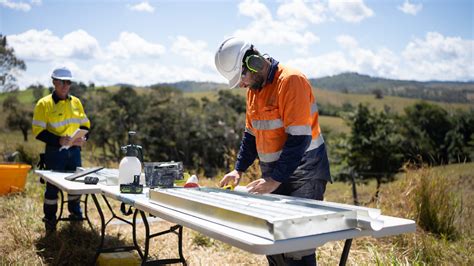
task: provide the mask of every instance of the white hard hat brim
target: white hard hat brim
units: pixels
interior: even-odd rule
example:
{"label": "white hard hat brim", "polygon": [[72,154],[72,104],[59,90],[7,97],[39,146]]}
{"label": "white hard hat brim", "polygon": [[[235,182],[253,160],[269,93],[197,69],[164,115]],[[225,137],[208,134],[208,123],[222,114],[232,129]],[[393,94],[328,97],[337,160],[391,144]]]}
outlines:
{"label": "white hard hat brim", "polygon": [[237,73],[237,75],[236,75],[230,80],[229,81],[229,85],[230,89],[234,89],[234,88],[238,87],[241,81],[241,73]]}
{"label": "white hard hat brim", "polygon": [[54,79],[61,80],[70,80],[71,82],[72,78],[73,77],[61,76],[50,76]]}

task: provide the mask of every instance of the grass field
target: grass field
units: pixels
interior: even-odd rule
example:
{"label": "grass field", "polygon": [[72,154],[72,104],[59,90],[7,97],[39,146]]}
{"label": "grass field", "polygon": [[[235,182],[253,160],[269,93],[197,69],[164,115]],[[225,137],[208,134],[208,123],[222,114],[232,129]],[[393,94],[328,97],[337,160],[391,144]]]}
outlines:
{"label": "grass field", "polygon": [[[343,106],[346,103],[350,103],[355,107],[360,103],[366,104],[377,110],[383,110],[386,106],[398,113],[402,113],[405,108],[414,104],[421,100],[417,99],[391,96],[385,96],[381,99],[376,99],[373,94],[351,94],[319,89],[314,89],[314,94],[318,103],[327,105],[330,104],[339,107]],[[430,101],[425,101],[427,102],[438,105],[449,111],[453,111],[457,109],[466,111],[474,107],[472,104],[464,103],[449,103]],[[217,92],[191,92],[184,95],[198,99],[205,97],[211,100],[216,100],[217,96]],[[241,89],[235,89],[231,91],[245,97],[245,90]]]}

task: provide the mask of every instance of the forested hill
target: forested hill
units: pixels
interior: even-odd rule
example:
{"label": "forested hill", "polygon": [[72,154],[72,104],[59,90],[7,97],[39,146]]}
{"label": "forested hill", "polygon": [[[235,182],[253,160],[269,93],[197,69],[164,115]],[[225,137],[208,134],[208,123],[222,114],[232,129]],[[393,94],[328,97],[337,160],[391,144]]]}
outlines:
{"label": "forested hill", "polygon": [[[443,102],[474,103],[474,82],[431,81],[425,82],[402,80],[395,80],[368,76],[355,73],[345,73],[314,79],[310,79],[313,88],[318,88],[335,91],[351,93],[361,93],[365,94],[370,93],[378,94],[381,97],[388,95],[438,101]],[[173,83],[160,83],[152,86],[158,86],[173,87],[185,92],[213,91],[228,88],[227,84],[222,83],[210,82],[182,81]]]}
{"label": "forested hill", "polygon": [[447,102],[458,102],[463,103],[474,102],[474,82],[431,81],[427,82],[400,80],[396,80],[373,77],[356,73],[343,73],[336,75],[314,79],[310,79],[313,87],[350,93],[377,93],[382,95],[389,95],[412,98],[416,98]]}
{"label": "forested hill", "polygon": [[186,81],[180,81],[182,82],[168,83],[160,83],[150,86],[151,87],[157,86],[164,87],[173,87],[178,89],[184,92],[189,92],[210,91],[214,91],[227,88],[229,87],[226,84],[222,83],[210,82],[206,82]]}

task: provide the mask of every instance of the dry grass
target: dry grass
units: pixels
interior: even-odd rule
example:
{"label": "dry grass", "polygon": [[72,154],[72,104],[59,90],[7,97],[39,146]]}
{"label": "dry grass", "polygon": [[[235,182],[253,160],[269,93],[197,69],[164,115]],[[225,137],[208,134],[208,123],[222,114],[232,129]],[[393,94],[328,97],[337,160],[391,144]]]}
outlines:
{"label": "dry grass", "polygon": [[[392,183],[382,185],[379,201],[371,203],[370,207],[380,208],[384,214],[415,219],[416,215],[413,203],[414,189],[418,183],[422,172],[431,176],[441,175],[451,177],[456,185],[452,188],[460,193],[463,199],[463,212],[455,224],[462,234],[458,240],[450,241],[435,236],[420,229],[415,233],[377,239],[367,237],[354,240],[347,265],[384,265],[441,264],[472,265],[474,261],[473,255],[473,204],[472,199],[474,188],[473,163],[432,169],[411,170],[399,175],[398,180]],[[60,264],[83,265],[92,260],[99,240],[98,234],[85,223],[76,227],[66,222],[60,222],[57,234],[46,238],[41,220],[42,212],[43,185],[39,185],[37,176],[29,174],[25,192],[0,197],[0,236],[4,242],[0,246],[0,265],[16,264],[23,265],[56,265]],[[211,239],[185,227],[184,232],[183,247],[184,255],[189,265],[266,265],[266,260],[264,256],[246,252],[216,240]],[[164,258],[177,257],[177,237],[171,234],[154,238],[150,244],[152,258]],[[320,265],[337,265],[345,241],[335,241],[318,248],[318,261]],[[131,226],[123,224],[108,225],[106,245],[131,244]],[[341,183],[335,183],[327,186],[326,200],[347,203],[352,203],[351,186]],[[358,186],[359,197],[362,202],[368,202],[375,190],[375,182]],[[168,229],[172,224],[159,220],[151,223],[152,232]],[[98,216],[90,200],[90,214],[95,228],[98,228]],[[138,225],[138,239],[143,247],[144,226]],[[203,179],[201,185],[214,186],[218,181],[213,179]],[[243,183],[257,177],[257,170],[252,170]],[[114,209],[118,211],[118,203],[112,200]],[[106,216],[110,217],[110,213],[106,212]]]}

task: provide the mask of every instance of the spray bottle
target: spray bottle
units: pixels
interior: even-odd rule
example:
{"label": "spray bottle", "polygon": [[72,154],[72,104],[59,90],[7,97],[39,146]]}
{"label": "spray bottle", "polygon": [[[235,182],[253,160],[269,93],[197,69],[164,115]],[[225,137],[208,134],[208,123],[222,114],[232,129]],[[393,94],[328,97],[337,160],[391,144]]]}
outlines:
{"label": "spray bottle", "polygon": [[134,131],[129,131],[129,144],[120,148],[125,152],[125,157],[120,161],[119,168],[119,185],[126,184],[130,184],[134,183],[135,176],[141,177],[142,162],[139,160],[143,158],[142,151],[142,147],[138,145],[132,144],[132,137],[137,133]]}

